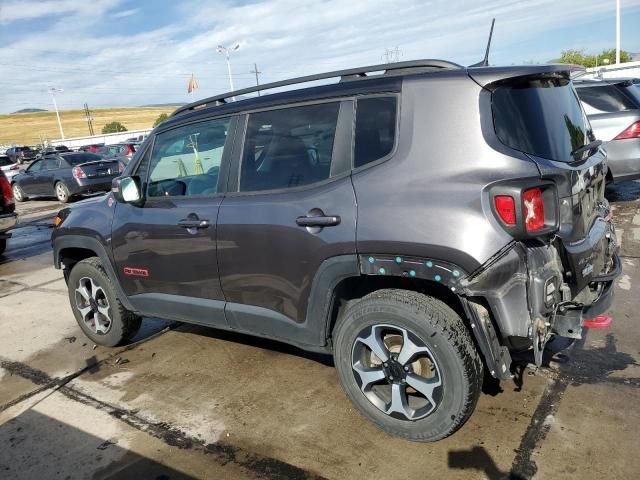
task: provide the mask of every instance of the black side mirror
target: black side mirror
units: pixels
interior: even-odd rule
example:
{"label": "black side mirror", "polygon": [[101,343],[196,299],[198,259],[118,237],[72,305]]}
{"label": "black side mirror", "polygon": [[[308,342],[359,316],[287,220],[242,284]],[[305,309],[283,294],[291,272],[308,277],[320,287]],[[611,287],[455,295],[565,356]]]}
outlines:
{"label": "black side mirror", "polygon": [[112,192],[117,201],[121,203],[136,203],[142,200],[142,192],[140,180],[139,176],[126,176],[115,178],[112,182]]}

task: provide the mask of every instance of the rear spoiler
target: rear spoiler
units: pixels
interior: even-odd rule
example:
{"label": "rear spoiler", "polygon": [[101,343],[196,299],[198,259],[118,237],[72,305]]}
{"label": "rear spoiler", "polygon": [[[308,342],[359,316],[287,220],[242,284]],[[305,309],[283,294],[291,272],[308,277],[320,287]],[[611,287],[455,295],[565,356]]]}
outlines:
{"label": "rear spoiler", "polygon": [[565,64],[549,64],[545,65],[534,65],[516,66],[494,67],[469,67],[467,71],[470,77],[481,86],[485,87],[490,84],[516,77],[527,76],[542,74],[556,74],[569,76],[573,72],[585,71],[584,67],[579,65]]}

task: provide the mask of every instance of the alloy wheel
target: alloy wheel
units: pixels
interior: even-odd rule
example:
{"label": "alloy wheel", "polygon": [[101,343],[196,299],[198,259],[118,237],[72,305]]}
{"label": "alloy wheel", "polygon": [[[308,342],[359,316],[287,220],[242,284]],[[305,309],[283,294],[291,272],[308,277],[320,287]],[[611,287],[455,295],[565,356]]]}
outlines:
{"label": "alloy wheel", "polygon": [[387,324],[377,324],[363,329],[355,339],[352,350],[352,370],[358,386],[367,399],[377,408],[386,414],[398,419],[414,421],[430,415],[437,407],[442,397],[442,377],[436,360],[424,341],[407,329]]}
{"label": "alloy wheel", "polygon": [[56,184],[56,195],[58,199],[62,202],[64,202],[67,198],[67,193],[64,185],[60,182]]}
{"label": "alloy wheel", "polygon": [[76,307],[81,315],[84,322],[92,331],[98,334],[104,334],[108,333],[111,327],[112,323],[111,309],[104,289],[98,285],[90,277],[84,277],[79,280],[78,285],[75,291],[75,299]]}
{"label": "alloy wheel", "polygon": [[23,197],[21,188],[18,184],[14,184],[13,187],[13,194],[16,200],[18,201],[22,201]]}

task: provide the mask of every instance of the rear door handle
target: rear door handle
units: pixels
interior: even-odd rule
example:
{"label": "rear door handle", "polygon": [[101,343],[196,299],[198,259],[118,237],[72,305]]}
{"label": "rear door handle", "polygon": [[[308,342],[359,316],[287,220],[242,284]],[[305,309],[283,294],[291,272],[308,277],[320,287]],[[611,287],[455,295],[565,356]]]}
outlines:
{"label": "rear door handle", "polygon": [[339,216],[301,216],[296,219],[297,225],[304,227],[321,227],[334,226],[339,225],[341,220]]}
{"label": "rear door handle", "polygon": [[209,221],[204,219],[183,219],[178,222],[179,226],[184,228],[191,229],[201,229],[209,227],[210,225]]}

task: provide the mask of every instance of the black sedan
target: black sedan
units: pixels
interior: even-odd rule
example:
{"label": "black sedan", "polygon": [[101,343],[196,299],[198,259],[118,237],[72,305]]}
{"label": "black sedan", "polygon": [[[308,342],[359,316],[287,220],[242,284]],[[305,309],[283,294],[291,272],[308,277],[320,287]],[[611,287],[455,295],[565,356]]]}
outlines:
{"label": "black sedan", "polygon": [[55,196],[60,201],[65,203],[70,201],[73,196],[83,194],[111,190],[111,181],[121,173],[122,165],[116,160],[107,160],[96,154],[80,152],[49,154],[34,162],[23,172],[12,178],[11,183],[15,199],[19,202],[26,201],[29,197],[42,196]]}

